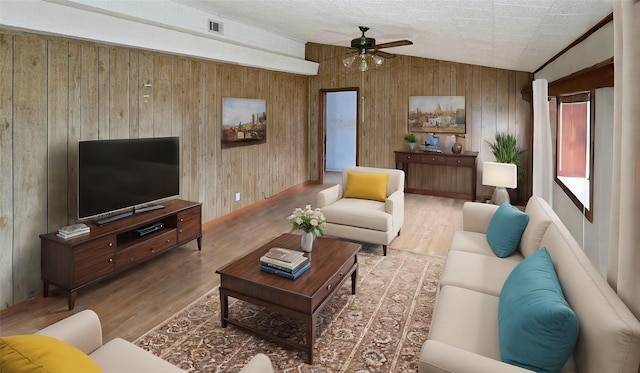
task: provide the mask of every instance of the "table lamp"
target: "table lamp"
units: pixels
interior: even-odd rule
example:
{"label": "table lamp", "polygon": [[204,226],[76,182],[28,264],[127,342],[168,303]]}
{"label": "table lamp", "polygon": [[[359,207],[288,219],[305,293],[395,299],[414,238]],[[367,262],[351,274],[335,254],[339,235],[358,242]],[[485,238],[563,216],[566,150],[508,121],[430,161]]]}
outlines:
{"label": "table lamp", "polygon": [[493,204],[500,205],[506,202],[510,203],[509,195],[505,188],[515,188],[517,185],[517,167],[515,164],[507,163],[487,162],[483,162],[483,185],[494,186],[495,188],[491,200]]}

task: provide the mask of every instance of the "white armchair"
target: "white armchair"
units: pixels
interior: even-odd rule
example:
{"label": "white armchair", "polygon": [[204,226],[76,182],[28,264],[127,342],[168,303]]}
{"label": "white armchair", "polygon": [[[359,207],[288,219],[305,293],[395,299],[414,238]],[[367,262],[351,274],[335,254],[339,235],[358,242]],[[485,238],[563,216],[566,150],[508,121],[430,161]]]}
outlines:
{"label": "white armchair", "polygon": [[[317,196],[317,207],[321,209],[327,221],[325,235],[369,243],[379,244],[383,245],[383,253],[386,257],[387,247],[395,237],[399,235],[404,219],[404,174],[403,170],[354,166],[356,167],[345,167],[342,172],[342,184],[338,184],[321,191]],[[382,192],[382,196],[379,200],[345,197],[345,190],[349,189],[349,172],[357,175],[364,174],[384,174],[388,175],[386,190]]]}

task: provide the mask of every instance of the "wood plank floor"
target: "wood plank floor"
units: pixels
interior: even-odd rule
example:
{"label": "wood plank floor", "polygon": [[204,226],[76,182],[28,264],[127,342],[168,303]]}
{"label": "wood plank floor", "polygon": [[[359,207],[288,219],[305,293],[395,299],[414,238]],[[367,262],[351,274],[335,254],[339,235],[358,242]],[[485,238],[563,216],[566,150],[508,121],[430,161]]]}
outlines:
{"label": "wood plank floor", "polygon": [[[132,341],[188,305],[219,284],[219,278],[215,270],[282,233],[290,231],[286,218],[294,208],[310,204],[314,207],[316,194],[336,178],[325,177],[325,185],[307,185],[271,198],[265,205],[211,225],[203,233],[203,249],[199,252],[194,241],[129,270],[112,279],[106,280],[79,292],[74,311],[67,310],[67,297],[52,286],[49,298],[37,297],[4,310],[0,312],[0,335],[29,334],[81,310],[92,309],[98,314],[102,322],[104,341],[119,337]],[[390,244],[391,248],[441,255],[446,255],[453,232],[462,227],[462,200],[435,197],[412,194],[405,194],[405,222],[400,235]]]}

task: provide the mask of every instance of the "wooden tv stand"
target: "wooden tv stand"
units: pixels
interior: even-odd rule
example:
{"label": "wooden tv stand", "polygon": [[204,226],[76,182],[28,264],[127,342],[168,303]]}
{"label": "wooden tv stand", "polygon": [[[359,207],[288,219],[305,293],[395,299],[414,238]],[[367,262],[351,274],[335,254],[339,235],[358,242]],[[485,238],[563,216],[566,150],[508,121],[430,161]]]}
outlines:
{"label": "wooden tv stand", "polygon": [[[41,235],[41,268],[43,284],[43,296],[47,298],[50,283],[68,292],[68,304],[69,310],[73,309],[78,290],[91,284],[112,276],[169,250],[196,239],[199,251],[201,248],[202,231],[201,214],[201,203],[173,199],[161,203],[165,208],[140,213],[103,225],[87,222],[91,230],[89,234],[66,240],[57,236],[55,232]],[[142,236],[135,234],[136,229],[149,226],[159,222],[164,223],[164,228]]]}

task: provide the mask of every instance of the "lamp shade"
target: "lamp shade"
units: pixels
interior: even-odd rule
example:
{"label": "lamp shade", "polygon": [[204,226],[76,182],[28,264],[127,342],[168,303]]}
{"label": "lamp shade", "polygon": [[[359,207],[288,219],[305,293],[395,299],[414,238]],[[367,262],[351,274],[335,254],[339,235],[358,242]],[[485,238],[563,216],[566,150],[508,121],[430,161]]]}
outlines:
{"label": "lamp shade", "polygon": [[359,70],[363,72],[368,70],[368,64],[365,57],[362,54],[360,63],[359,68]]}
{"label": "lamp shade", "polygon": [[513,188],[517,188],[517,169],[516,165],[508,163],[487,162],[483,162],[483,174],[482,172],[483,179],[482,183],[485,185],[498,187]]}
{"label": "lamp shade", "polygon": [[372,59],[375,65],[375,67],[382,65],[383,61],[384,60],[380,57],[376,55],[371,55],[371,59]]}
{"label": "lamp shade", "polygon": [[352,65],[356,58],[356,56],[354,55],[350,56],[348,56],[344,58],[342,62],[344,66],[348,68]]}

